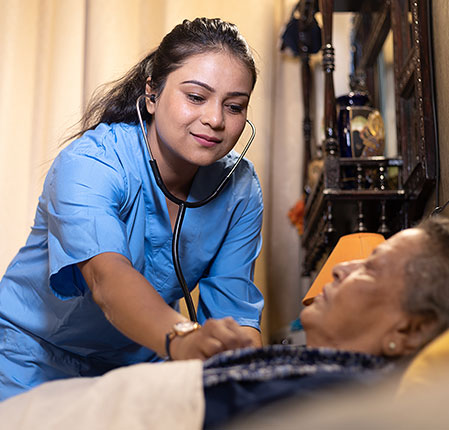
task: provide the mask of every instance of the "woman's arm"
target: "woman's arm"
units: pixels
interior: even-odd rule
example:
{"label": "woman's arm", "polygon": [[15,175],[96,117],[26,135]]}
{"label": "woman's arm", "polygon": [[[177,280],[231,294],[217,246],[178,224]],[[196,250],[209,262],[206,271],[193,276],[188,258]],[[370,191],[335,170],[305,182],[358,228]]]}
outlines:
{"label": "woman's arm", "polygon": [[[159,294],[143,276],[133,268],[129,260],[120,254],[111,252],[100,254],[84,262],[78,264],[82,274],[92,292],[93,298],[103,311],[108,320],[120,331],[132,340],[153,350],[161,356],[165,356],[165,343],[166,335],[177,321],[185,321],[186,318],[166,304]],[[247,331],[230,318],[206,321],[202,328],[184,337],[175,337],[172,341],[170,347],[172,358],[179,359],[199,358],[204,359],[224,350],[247,346],[252,343],[252,336],[248,335]]]}
{"label": "woman's arm", "polygon": [[241,327],[244,331],[251,339],[251,346],[258,347],[262,347],[263,345],[261,333],[256,329],[252,327],[246,326],[242,326],[244,327]]}

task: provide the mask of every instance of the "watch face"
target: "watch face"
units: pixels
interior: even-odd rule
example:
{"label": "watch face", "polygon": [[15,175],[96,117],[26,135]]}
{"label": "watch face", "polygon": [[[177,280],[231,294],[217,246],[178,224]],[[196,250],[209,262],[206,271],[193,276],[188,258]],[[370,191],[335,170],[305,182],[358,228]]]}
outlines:
{"label": "watch face", "polygon": [[199,328],[201,326],[197,323],[195,323],[191,321],[183,321],[185,322],[180,322],[176,323],[173,327],[174,330],[177,335],[182,336],[191,332]]}

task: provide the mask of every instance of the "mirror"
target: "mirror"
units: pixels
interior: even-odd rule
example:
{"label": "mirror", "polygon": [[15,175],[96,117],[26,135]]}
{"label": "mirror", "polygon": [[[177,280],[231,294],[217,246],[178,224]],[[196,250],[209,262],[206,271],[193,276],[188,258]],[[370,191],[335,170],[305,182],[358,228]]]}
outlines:
{"label": "mirror", "polygon": [[386,127],[386,156],[401,156],[403,160],[402,181],[406,194],[413,202],[415,212],[410,214],[410,220],[419,218],[422,214],[425,204],[433,189],[436,176],[435,118],[430,39],[428,24],[429,0],[386,0],[377,12],[362,11],[357,14],[354,31],[357,42],[355,53],[355,63],[360,70],[366,73],[368,90],[373,96],[374,105],[381,111]]}
{"label": "mirror", "polygon": [[378,102],[378,107],[384,122],[385,132],[385,157],[394,157],[398,156],[398,147],[396,129],[396,120],[395,103],[394,90],[395,86],[394,75],[393,35],[391,29],[390,29],[377,59],[377,80],[379,84],[379,92],[377,96]]}

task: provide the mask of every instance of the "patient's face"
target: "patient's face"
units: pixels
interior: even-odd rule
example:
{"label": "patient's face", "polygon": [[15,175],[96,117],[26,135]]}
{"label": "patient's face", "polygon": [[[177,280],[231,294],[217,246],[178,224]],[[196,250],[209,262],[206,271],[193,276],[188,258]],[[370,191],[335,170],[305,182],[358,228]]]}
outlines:
{"label": "patient's face", "polygon": [[307,345],[312,346],[324,346],[364,352],[381,355],[386,341],[393,340],[391,334],[404,320],[406,316],[401,307],[401,295],[404,289],[404,271],[406,262],[421,248],[426,234],[416,229],[408,229],[397,234],[377,247],[368,259],[354,261],[337,265],[333,270],[334,281],[325,286],[322,293],[314,299],[313,303],[304,309],[301,314],[301,320],[307,335]]}

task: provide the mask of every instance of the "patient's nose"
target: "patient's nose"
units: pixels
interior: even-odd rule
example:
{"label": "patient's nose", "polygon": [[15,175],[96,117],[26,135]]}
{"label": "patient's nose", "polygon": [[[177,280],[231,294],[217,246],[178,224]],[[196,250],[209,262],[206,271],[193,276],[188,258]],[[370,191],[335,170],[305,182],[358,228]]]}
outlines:
{"label": "patient's nose", "polygon": [[358,268],[362,264],[362,260],[353,260],[351,261],[339,263],[335,265],[332,271],[332,274],[335,280],[340,281],[344,280],[348,275]]}

